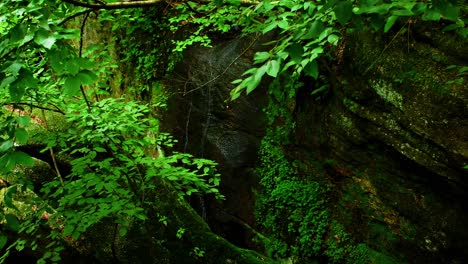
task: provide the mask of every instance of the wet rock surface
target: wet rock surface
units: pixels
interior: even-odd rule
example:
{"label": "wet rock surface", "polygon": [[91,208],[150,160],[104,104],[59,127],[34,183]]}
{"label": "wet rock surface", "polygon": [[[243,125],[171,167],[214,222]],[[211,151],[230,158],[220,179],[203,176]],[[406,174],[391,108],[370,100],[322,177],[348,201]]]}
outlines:
{"label": "wet rock surface", "polygon": [[226,197],[225,201],[218,202],[212,201],[210,197],[202,197],[202,199],[192,199],[191,204],[205,217],[216,232],[225,236],[238,245],[246,246],[251,241],[242,235],[245,231],[239,223],[254,225],[253,211],[254,199],[252,191],[258,183],[252,171],[257,159],[258,146],[264,132],[264,116],[262,109],[265,104],[265,98],[261,98],[263,90],[230,103],[229,95],[232,88],[231,81],[241,77],[241,75],[251,64],[252,49],[257,40],[249,38],[235,38],[217,44],[212,48],[193,47],[184,53],[184,59],[178,66],[174,75],[177,79],[168,80],[167,85],[178,94],[169,101],[168,114],[163,118],[163,123],[179,141],[179,150],[186,151],[200,157],[212,159],[219,163],[218,170],[222,174],[221,191]]}
{"label": "wet rock surface", "polygon": [[412,263],[462,263],[467,260],[466,245],[468,230],[464,225],[468,219],[468,208],[466,204],[468,183],[467,170],[462,167],[468,163],[468,91],[465,85],[450,84],[450,80],[457,79],[456,71],[445,69],[450,65],[466,65],[466,56],[462,48],[467,42],[454,41],[449,53],[445,42],[441,49],[433,43],[422,39],[398,37],[392,40],[388,37],[360,34],[346,44],[340,63],[333,68],[332,87],[325,99],[319,105],[310,103],[315,100],[302,90],[302,97],[298,97],[298,119],[297,142],[304,151],[318,150],[317,158],[333,160],[327,171],[335,183],[336,203],[335,215],[359,241],[367,243],[373,248]]}
{"label": "wet rock surface", "polygon": [[[333,216],[360,243],[365,243],[377,251],[411,263],[464,263],[468,257],[465,251],[468,231],[464,223],[468,222],[467,191],[468,184],[467,171],[462,167],[468,164],[468,91],[465,86],[449,82],[457,78],[457,70],[445,69],[451,65],[466,66],[466,42],[434,32],[425,32],[422,28],[410,38],[361,34],[349,39],[343,49],[339,51],[330,76],[331,87],[318,102],[316,96],[311,96],[306,84],[299,91],[294,112],[297,125],[294,146],[285,147],[290,158],[309,164],[319,161],[326,165],[325,178],[333,184],[332,205]],[[230,81],[238,78],[251,63],[248,59],[250,40],[234,39],[217,44],[213,49],[195,48],[188,51],[184,60],[176,71],[179,79],[168,82],[181,95],[173,97],[164,122],[180,141],[183,149],[196,155],[216,160],[222,174],[222,190],[227,199],[223,204],[213,203],[207,198],[208,221],[214,230],[240,245],[249,245],[249,235],[231,219],[239,219],[255,227],[252,190],[258,186],[258,178],[253,174],[259,142],[264,132],[264,119],[261,110],[266,101],[262,87],[253,94],[226,104],[231,87]],[[197,200],[191,203],[196,208],[201,206]],[[449,44],[442,39],[456,39]]]}

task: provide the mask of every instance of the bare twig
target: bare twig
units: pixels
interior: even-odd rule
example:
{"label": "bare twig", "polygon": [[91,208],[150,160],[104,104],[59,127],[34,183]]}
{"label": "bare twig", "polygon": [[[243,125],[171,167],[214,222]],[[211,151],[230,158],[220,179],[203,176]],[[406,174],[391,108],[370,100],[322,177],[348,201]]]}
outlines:
{"label": "bare twig", "polygon": [[29,103],[18,103],[14,102],[16,103],[9,103],[5,105],[12,105],[13,107],[20,106],[24,105],[43,110],[50,111],[62,114],[66,114],[63,111],[56,106],[54,105],[52,105],[55,109],[50,108],[42,106],[36,105]]}
{"label": "bare twig", "polygon": [[[84,37],[84,32],[87,19],[88,18],[91,11],[89,11],[85,14],[80,30],[80,38],[79,55],[80,59],[82,56],[83,47]],[[89,101],[86,95],[84,88],[82,84],[80,84],[80,90],[86,103],[89,112],[90,110],[91,112],[91,106]]]}
{"label": "bare twig", "polygon": [[[57,176],[60,181],[62,187],[64,186],[64,182],[57,163],[54,152],[52,147],[49,148],[50,153]],[[47,120],[43,109],[41,112],[43,117],[44,125],[46,129],[47,131],[48,129],[48,125]]]}
{"label": "bare twig", "polygon": [[74,14],[66,18],[59,23],[58,26],[60,26],[64,25],[64,24],[72,19],[90,12],[89,10],[84,10],[86,11],[82,11]]}

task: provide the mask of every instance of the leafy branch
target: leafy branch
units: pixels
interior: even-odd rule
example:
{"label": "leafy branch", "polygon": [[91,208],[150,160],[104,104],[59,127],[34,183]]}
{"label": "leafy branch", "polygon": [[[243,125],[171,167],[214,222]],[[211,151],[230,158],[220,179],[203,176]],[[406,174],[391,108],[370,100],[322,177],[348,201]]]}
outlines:
{"label": "leafy branch", "polygon": [[[135,8],[139,8],[150,7],[158,5],[158,4],[168,2],[165,0],[142,0],[134,1],[108,2],[100,1],[97,3],[92,3],[74,0],[61,0],[67,3],[77,6],[82,7],[93,9],[104,9],[109,10],[116,9]],[[254,0],[235,0],[233,1],[227,1],[227,3],[232,4],[236,4],[248,6],[260,3]],[[194,2],[204,4],[212,2],[213,1],[207,0],[195,0],[191,2]],[[215,1],[219,6],[224,1]],[[185,3],[189,1],[182,1],[179,3]],[[176,2],[170,4],[178,4]]]}

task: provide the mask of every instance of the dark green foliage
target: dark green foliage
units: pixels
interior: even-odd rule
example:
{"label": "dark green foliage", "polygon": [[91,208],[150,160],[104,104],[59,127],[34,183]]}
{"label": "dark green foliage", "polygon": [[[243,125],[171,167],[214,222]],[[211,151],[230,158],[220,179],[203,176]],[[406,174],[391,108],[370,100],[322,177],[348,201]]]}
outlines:
{"label": "dark green foliage", "polygon": [[[22,176],[13,170],[19,165],[33,165],[33,160],[27,153],[16,150],[16,146],[31,143],[33,111],[55,112],[63,116],[69,126],[57,131],[44,126],[48,139],[35,138],[36,143],[47,143],[47,150],[53,158],[56,150],[69,159],[73,171],[65,176],[56,167],[53,179],[43,184],[44,188],[29,206],[34,209],[23,219],[13,214],[16,210],[12,197],[20,188],[15,185],[5,190],[3,202],[8,212],[1,214],[9,231],[22,233],[24,237],[14,242],[0,235],[0,248],[23,250],[27,245],[35,251],[41,243],[44,229],[48,230],[43,261],[59,262],[64,241],[78,241],[88,229],[104,220],[111,219],[121,227],[119,233],[124,236],[131,223],[142,223],[146,233],[150,232],[149,213],[157,202],[148,198],[156,195],[161,182],[171,183],[179,196],[202,192],[220,196],[216,189],[220,179],[214,170],[214,162],[178,153],[165,155],[162,149],[171,147],[174,143],[168,135],[159,131],[159,122],[152,114],[156,108],[137,101],[161,99],[164,95],[153,95],[161,90],[161,81],[172,69],[186,48],[195,44],[210,46],[214,34],[222,35],[235,29],[247,34],[271,34],[276,35],[266,48],[253,56],[254,66],[232,84],[238,84],[232,92],[232,99],[253,92],[267,76],[274,78],[269,88],[271,103],[266,110],[270,127],[260,149],[259,173],[262,187],[258,203],[258,219],[272,238],[267,250],[276,257],[295,256],[306,261],[325,256],[329,262],[365,263],[363,255],[382,263],[393,261],[362,244],[356,245],[340,223],[332,221],[327,199],[328,189],[305,171],[300,163],[286,155],[295,126],[292,115],[295,109],[295,98],[301,77],[319,80],[325,72],[323,59],[330,59],[348,34],[360,30],[374,30],[388,32],[423,21],[444,21],[444,31],[453,31],[463,37],[467,37],[466,20],[467,6],[460,0],[422,1],[306,1],[300,0],[245,2],[235,1],[215,1],[204,4],[193,2],[173,3],[148,9],[93,11],[61,1],[39,0],[4,0],[0,5],[0,172],[18,177]],[[116,34],[123,65],[134,70],[132,76],[112,76],[115,65],[105,44],[87,47],[83,45],[85,23],[90,16],[101,26]],[[390,231],[376,222],[368,227],[386,241],[397,239]],[[458,79],[446,81],[446,85],[463,85],[466,67],[456,66]],[[201,261],[207,249],[194,245],[192,253],[193,258]],[[117,87],[124,88],[126,100],[102,98],[122,93],[111,90]],[[415,79],[407,70],[408,76],[399,76],[393,81],[402,83],[405,78]],[[155,213],[164,227],[168,222],[163,214]],[[324,92],[327,86],[320,84],[312,94]],[[29,185],[23,184],[21,190],[27,189]]]}
{"label": "dark green foliage", "polygon": [[[280,89],[280,82],[276,81],[271,84],[271,98],[269,106],[265,110],[271,127],[267,129],[267,134],[262,141],[259,152],[260,162],[257,172],[261,178],[260,182],[262,189],[257,202],[257,219],[264,228],[270,239],[266,246],[266,250],[270,256],[277,258],[284,258],[292,256],[305,260],[320,256],[324,245],[329,224],[329,213],[326,207],[325,197],[327,190],[317,182],[301,177],[300,166],[295,162],[290,162],[284,153],[281,145],[286,144],[294,127],[291,116],[291,110],[287,108],[288,103],[295,99]],[[296,82],[292,79],[285,85],[294,86]],[[279,123],[284,125],[274,126]]]}
{"label": "dark green foliage", "polygon": [[[215,171],[216,163],[205,159],[198,159],[187,154],[177,153],[165,154],[176,143],[168,134],[159,131],[159,120],[153,116],[164,102],[155,100],[165,98],[158,94],[151,106],[139,101],[108,98],[102,99],[108,95],[112,64],[107,53],[111,48],[103,45],[83,46],[84,32],[74,28],[82,28],[90,13],[68,4],[45,1],[7,1],[1,4],[0,37],[1,85],[0,172],[10,177],[19,178],[25,176],[13,169],[18,165],[32,165],[32,157],[15,149],[15,145],[25,145],[31,142],[29,134],[41,136],[34,138],[34,143],[48,146],[44,151],[54,159],[59,155],[67,157],[71,166],[71,174],[59,170],[55,160],[50,164],[56,174],[41,183],[42,190],[32,199],[14,200],[14,193],[31,192],[26,185],[15,185],[5,190],[3,202],[6,210],[1,219],[12,233],[18,233],[19,239],[1,239],[2,255],[0,261],[4,261],[11,250],[21,251],[27,247],[43,253],[40,263],[61,261],[60,253],[66,245],[77,243],[82,239],[90,228],[107,220],[119,225],[119,234],[125,236],[131,224],[139,223],[144,234],[151,239],[152,224],[166,222],[164,213],[152,210],[158,201],[154,199],[162,182],[175,189],[179,197],[201,192],[211,194],[218,198],[222,197],[216,188],[219,184],[219,175]],[[163,36],[155,28],[158,23],[164,28],[164,19],[153,21],[140,11],[122,12],[121,20],[110,19],[119,13],[105,12],[97,14],[100,26],[104,26],[109,19],[115,21],[115,31],[127,30],[123,36],[131,36],[122,43],[130,48],[124,51],[126,62],[137,62],[136,77],[142,81],[141,93],[150,80],[164,76],[169,63],[170,40],[155,46],[145,44]],[[60,115],[61,129],[55,130],[56,124],[49,128],[47,118],[52,111]],[[143,44],[136,39],[134,33],[151,32]],[[122,27],[126,18],[131,18],[131,27]],[[24,205],[21,210],[16,210],[15,202]],[[153,47],[153,53],[145,54],[147,47]],[[72,19],[76,13],[81,19],[77,21]],[[39,108],[43,113],[36,117]],[[198,258],[203,251],[197,250]]]}

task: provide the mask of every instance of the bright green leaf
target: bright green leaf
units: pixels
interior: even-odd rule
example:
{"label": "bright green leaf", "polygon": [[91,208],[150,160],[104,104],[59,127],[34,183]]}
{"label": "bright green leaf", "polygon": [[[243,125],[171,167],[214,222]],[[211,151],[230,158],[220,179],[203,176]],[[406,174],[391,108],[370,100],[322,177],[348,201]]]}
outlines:
{"label": "bright green leaf", "polygon": [[51,48],[56,41],[56,38],[47,31],[48,30],[42,29],[36,33],[34,40],[37,44],[41,45],[46,48],[48,49],[52,49]]}
{"label": "bright green leaf", "polygon": [[280,62],[279,64],[278,60],[272,60],[268,62],[268,65],[266,73],[270,76],[275,78],[278,75],[280,67]]}
{"label": "bright green leaf", "polygon": [[270,53],[266,52],[256,52],[254,56],[254,64],[262,63],[263,62],[270,58]]}
{"label": "bright green leaf", "polygon": [[231,97],[232,102],[233,101],[240,97],[241,93],[239,92],[232,92],[230,93]]}
{"label": "bright green leaf", "polygon": [[398,16],[390,16],[387,21],[384,27],[384,31],[385,33],[388,32],[398,19]]}
{"label": "bright green leaf", "polygon": [[105,149],[101,147],[96,147],[93,149],[97,152],[104,153],[102,152],[107,152],[106,149]]}
{"label": "bright green leaf", "polygon": [[2,71],[2,72],[9,73],[14,76],[17,76],[20,70],[23,66],[22,64],[16,61],[12,63],[12,64]]}
{"label": "bright green leaf", "polygon": [[3,142],[0,146],[0,152],[5,152],[9,150],[13,147],[14,144],[12,140],[7,140]]}
{"label": "bright green leaf", "polygon": [[286,29],[288,26],[288,24],[287,20],[282,20],[278,22],[278,27],[282,29]]}
{"label": "bright green leaf", "polygon": [[[260,83],[260,82],[262,78],[266,72],[267,68],[267,64],[263,65],[259,68],[258,69],[253,77],[253,82],[256,83]],[[247,90],[247,92],[248,95],[251,91],[250,92],[248,88]]]}
{"label": "bright green leaf", "polygon": [[123,237],[124,236],[126,235],[128,230],[125,228],[123,227],[119,229],[119,235]]}
{"label": "bright green leaf", "polygon": [[339,37],[337,35],[333,34],[332,34],[328,36],[327,41],[332,44],[335,45],[337,45],[339,40]]}
{"label": "bright green leaf", "polygon": [[276,21],[274,21],[272,22],[263,29],[262,33],[264,34],[274,29],[278,26],[278,22]]}

